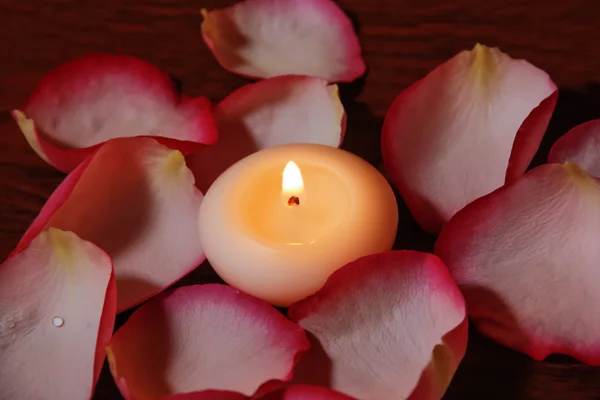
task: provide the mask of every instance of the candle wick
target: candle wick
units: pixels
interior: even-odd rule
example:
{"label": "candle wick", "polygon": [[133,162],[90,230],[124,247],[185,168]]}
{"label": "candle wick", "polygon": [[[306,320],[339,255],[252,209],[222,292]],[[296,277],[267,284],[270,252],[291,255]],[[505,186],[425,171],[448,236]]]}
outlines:
{"label": "candle wick", "polygon": [[300,199],[296,196],[292,196],[288,199],[287,204],[290,207],[295,206],[299,206],[300,204]]}

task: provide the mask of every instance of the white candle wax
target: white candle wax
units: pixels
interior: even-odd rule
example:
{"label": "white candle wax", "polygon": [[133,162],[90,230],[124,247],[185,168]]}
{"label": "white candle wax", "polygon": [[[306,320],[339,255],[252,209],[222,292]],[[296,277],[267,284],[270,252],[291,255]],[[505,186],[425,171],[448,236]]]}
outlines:
{"label": "white candle wax", "polygon": [[394,194],[384,177],[366,161],[348,152],[328,146],[312,144],[292,144],[266,149],[253,154],[233,165],[220,176],[207,191],[200,210],[200,238],[208,260],[220,277],[233,287],[278,306],[287,306],[316,292],[333,272],[349,262],[363,256],[390,250],[395,239],[398,220],[398,212]]}

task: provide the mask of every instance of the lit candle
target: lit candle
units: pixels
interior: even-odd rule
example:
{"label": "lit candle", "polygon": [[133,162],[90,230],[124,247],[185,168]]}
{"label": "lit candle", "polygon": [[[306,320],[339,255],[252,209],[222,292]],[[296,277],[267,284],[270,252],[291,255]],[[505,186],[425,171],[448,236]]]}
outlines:
{"label": "lit candle", "polygon": [[398,212],[394,194],[384,177],[366,161],[348,152],[328,146],[312,144],[294,144],[269,148],[253,154],[233,165],[220,176],[207,191],[200,210],[200,238],[208,260],[220,277],[233,287],[278,306],[287,306],[316,292],[333,272],[347,263],[363,256],[390,250],[395,238],[398,221]]}

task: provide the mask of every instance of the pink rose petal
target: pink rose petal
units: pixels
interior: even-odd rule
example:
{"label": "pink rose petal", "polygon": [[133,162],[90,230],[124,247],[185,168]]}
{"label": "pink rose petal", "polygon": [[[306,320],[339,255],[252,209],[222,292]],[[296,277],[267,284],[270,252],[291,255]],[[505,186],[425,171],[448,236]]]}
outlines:
{"label": "pink rose petal", "polygon": [[0,361],[0,398],[4,400],[43,399],[85,399],[91,397],[105,357],[105,349],[114,327],[116,304],[116,293],[111,260],[105,253],[93,244],[80,239],[75,234],[51,228],[38,236],[19,252],[8,259],[0,267]]}
{"label": "pink rose petal", "polygon": [[261,400],[354,400],[353,398],[327,388],[323,387],[300,384],[294,385],[269,394],[259,399]]}
{"label": "pink rose petal", "polygon": [[600,184],[574,164],[549,164],[533,169],[516,181],[470,204],[454,216],[443,230],[435,246],[435,251],[445,262],[464,293],[471,319],[482,333],[503,344],[540,360],[553,353],[567,354],[589,364],[600,365],[600,313],[593,305],[600,301],[600,247],[597,240],[600,235]]}
{"label": "pink rose petal", "polygon": [[48,73],[37,86],[21,110],[14,110],[12,114],[34,151],[48,163],[65,172],[69,172],[93,152],[94,147],[113,138],[139,136],[156,136],[166,145],[188,153],[201,147],[197,143],[210,144],[216,141],[217,134],[211,114],[209,101],[204,98],[191,99],[176,92],[168,75],[156,67],[142,60],[130,56],[106,54],[90,54],[62,64]]}
{"label": "pink rose petal", "polygon": [[443,263],[434,255],[412,251],[393,251],[361,258],[337,271],[331,276],[321,291],[291,307],[288,315],[312,334],[321,345],[329,361],[315,363],[314,369],[326,367],[331,388],[362,400],[401,399],[441,398],[466,350],[467,323],[463,298]]}
{"label": "pink rose petal", "polygon": [[319,78],[303,76],[281,76],[246,85],[230,95],[217,105],[214,110],[214,116],[220,133],[219,140],[215,145],[206,147],[189,157],[188,164],[194,173],[198,187],[205,192],[216,178],[231,165],[254,152],[266,148],[284,144],[297,143],[317,143],[336,147],[342,144],[345,128],[345,112],[338,95],[338,88]]}
{"label": "pink rose petal", "polygon": [[545,72],[522,60],[513,59],[499,50],[477,44],[472,51],[463,51],[400,94],[387,113],[382,134],[382,148],[385,165],[390,178],[401,193],[414,217],[425,230],[435,233],[460,209],[473,200],[490,192],[504,184],[505,178],[513,179],[524,172],[538,147],[554,108],[556,97],[543,101],[556,93],[557,88]]}
{"label": "pink rose petal", "polygon": [[291,376],[291,372],[298,357],[309,345],[304,332],[300,327],[288,320],[275,309],[261,301],[225,285],[213,284],[181,287],[151,300],[134,313],[125,325],[116,332],[110,344],[109,359],[112,373],[125,398],[141,400],[158,398],[178,393],[207,390],[228,390],[251,396],[264,384],[274,380],[287,381]]}
{"label": "pink rose petal", "polygon": [[350,82],[364,74],[366,67],[362,57],[360,45],[351,21],[341,9],[332,0],[246,0],[227,8],[210,11],[202,10],[203,15],[202,32],[204,40],[213,53],[220,65],[231,72],[254,78],[266,78],[288,74],[307,75],[323,78],[330,82]]}
{"label": "pink rose petal", "polygon": [[548,159],[550,163],[558,163],[569,162],[574,163],[590,174],[596,177],[600,177],[600,119],[586,122],[573,128],[556,141],[549,154]]}
{"label": "pink rose petal", "polygon": [[118,312],[122,311],[137,304],[172,284],[203,262],[205,257],[199,242],[197,223],[202,194],[196,189],[191,171],[186,167],[183,156],[178,150],[170,150],[153,139],[140,137],[111,140],[99,148],[97,152],[68,175],[64,182],[56,189],[22,239],[19,246],[29,241],[41,231],[50,227],[72,231],[81,237],[96,244],[107,252],[113,259],[118,291]]}
{"label": "pink rose petal", "polygon": [[533,158],[538,150],[552,116],[558,97],[558,90],[542,101],[537,107],[532,110],[518,130],[514,141],[506,173],[506,178],[505,183],[514,181],[523,175],[530,165]]}
{"label": "pink rose petal", "polygon": [[230,391],[210,390],[206,390],[199,392],[193,392],[171,395],[162,398],[159,400],[249,400],[250,398],[242,394],[235,392]]}
{"label": "pink rose petal", "polygon": [[192,392],[174,395],[161,398],[160,400],[248,400],[252,399],[261,400],[355,400],[353,398],[327,388],[323,387],[300,384],[286,387],[267,394],[263,396],[256,396],[248,397],[240,393],[229,391],[211,390],[207,390],[199,392]]}

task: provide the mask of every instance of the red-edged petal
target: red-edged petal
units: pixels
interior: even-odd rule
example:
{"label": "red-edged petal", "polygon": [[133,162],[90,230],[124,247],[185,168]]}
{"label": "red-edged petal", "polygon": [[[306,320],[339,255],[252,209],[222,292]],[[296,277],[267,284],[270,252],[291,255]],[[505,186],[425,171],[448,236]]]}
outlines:
{"label": "red-edged petal", "polygon": [[[297,384],[280,389],[262,396],[252,396],[253,399],[262,400],[356,400],[351,397],[324,387],[300,384]],[[248,400],[251,398],[239,393],[230,391],[210,390],[186,393],[164,397],[160,400]]]}
{"label": "red-edged petal", "polygon": [[195,186],[192,172],[186,167],[183,155],[177,150],[169,149],[150,138],[125,138],[112,140],[101,146],[95,154],[69,174],[63,183],[56,189],[22,239],[19,246],[29,241],[41,231],[50,227],[72,231],[102,248],[112,257],[117,281],[119,312],[135,305],[169,286],[199,265],[206,258],[200,245],[197,224],[199,209],[203,196]]}
{"label": "red-edged petal", "polygon": [[[357,398],[365,400],[420,398],[441,398],[466,350],[467,335],[464,300],[443,263],[434,255],[412,251],[392,251],[358,259],[335,272],[320,291],[290,308],[289,316],[312,334],[320,345],[325,357],[309,366],[320,379],[326,378],[331,388]],[[311,360],[311,350],[305,358]]]}
{"label": "red-edged petal", "polygon": [[553,146],[549,154],[548,159],[550,163],[559,163],[570,162],[576,164],[590,174],[596,177],[600,177],[600,119],[586,122],[573,128],[560,138],[557,141]]}
{"label": "red-edged petal", "polygon": [[251,396],[266,382],[274,380],[284,381],[289,379],[296,360],[309,346],[304,331],[296,324],[288,320],[274,308],[261,301],[225,285],[212,284],[187,286],[163,294],[140,307],[122,328],[116,332],[110,344],[109,359],[113,376],[125,397],[139,400],[152,399],[179,393],[207,390],[228,390]]}
{"label": "red-edged petal", "polygon": [[204,98],[189,98],[177,93],[168,75],[153,65],[132,56],[105,54],[91,54],[64,63],[48,73],[37,86],[21,110],[14,110],[12,114],[30,145],[43,160],[65,172],[72,170],[92,152],[94,147],[113,138],[139,136],[154,136],[162,139],[164,144],[187,153],[199,149],[198,143],[209,144],[216,142],[217,134],[211,114],[209,101]]}
{"label": "red-edged petal", "polygon": [[161,398],[160,400],[249,400],[249,397],[237,392],[216,390],[204,390],[206,391],[184,393],[166,396]]}
{"label": "red-edged petal", "polygon": [[558,90],[552,94],[541,102],[527,117],[517,132],[513,145],[506,173],[505,183],[511,182],[520,177],[525,173],[538,150],[551,118],[558,98]]}
{"label": "red-edged petal", "polygon": [[71,232],[50,229],[38,236],[19,252],[8,259],[0,267],[0,375],[0,398],[4,400],[39,399],[85,399],[91,397],[105,357],[105,347],[112,333],[115,318],[116,294],[111,260],[103,251],[94,245],[81,239]]}
{"label": "red-edged petal", "polygon": [[194,173],[198,187],[204,192],[225,169],[252,153],[265,148],[292,143],[317,143],[336,147],[341,145],[345,130],[345,112],[338,94],[338,87],[318,78],[303,76],[281,76],[246,85],[230,95],[217,105],[214,110],[214,115],[220,135],[219,140],[215,145],[203,148],[188,159],[188,164]]}
{"label": "red-edged petal", "polygon": [[540,360],[553,353],[567,354],[590,364],[600,365],[600,311],[592,305],[600,302],[600,279],[598,238],[600,234],[600,184],[574,164],[549,164],[535,168],[513,183],[471,203],[453,217],[443,230],[435,246],[435,251],[445,262],[464,293],[470,317],[481,332],[503,344]]}
{"label": "red-edged petal", "polygon": [[213,53],[220,65],[231,72],[255,78],[266,78],[288,74],[307,75],[320,77],[330,82],[351,81],[364,74],[366,67],[362,57],[360,45],[351,21],[341,9],[331,0],[246,0],[227,8],[210,11],[202,10],[203,17],[202,32],[204,40]]}
{"label": "red-edged petal", "polygon": [[545,72],[522,60],[513,59],[499,50],[478,44],[470,51],[463,51],[402,92],[394,102],[386,115],[382,135],[383,158],[390,178],[401,193],[414,217],[425,230],[435,233],[460,209],[473,200],[486,194],[503,185],[506,178],[513,179],[524,172],[538,147],[554,108],[556,97],[542,103],[556,92],[556,86]]}
{"label": "red-edged petal", "polygon": [[327,388],[323,387],[301,384],[296,384],[272,393],[260,398],[260,400],[354,400],[353,398]]}

